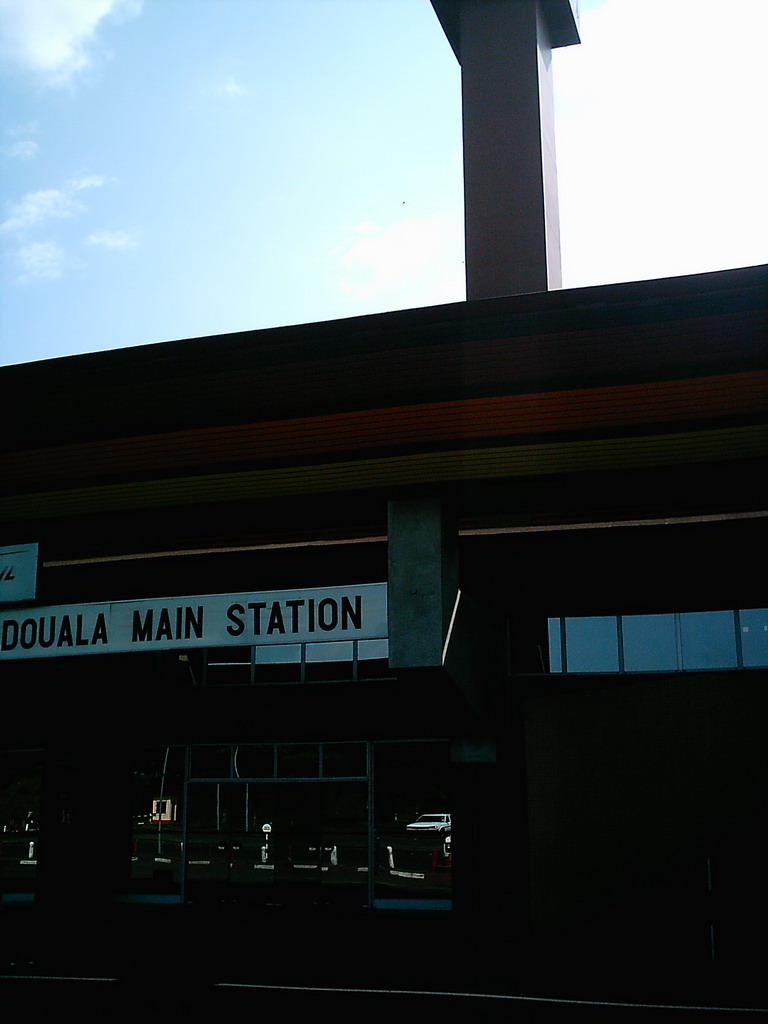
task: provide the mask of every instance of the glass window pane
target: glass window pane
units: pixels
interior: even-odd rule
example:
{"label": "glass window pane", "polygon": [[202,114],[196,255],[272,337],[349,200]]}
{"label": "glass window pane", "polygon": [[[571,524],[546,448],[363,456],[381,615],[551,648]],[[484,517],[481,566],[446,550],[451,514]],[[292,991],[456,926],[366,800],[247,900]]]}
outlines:
{"label": "glass window pane", "polygon": [[196,746],[191,748],[191,777],[202,778],[229,778],[231,774],[231,750],[230,745],[212,746]]}
{"label": "glass window pane", "polygon": [[301,644],[283,645],[265,645],[257,647],[255,651],[256,671],[256,682],[275,683],[300,682],[302,674],[302,659]]}
{"label": "glass window pane", "polygon": [[274,645],[265,645],[257,647],[255,651],[255,657],[257,665],[285,664],[296,663],[301,663],[301,644],[295,644],[287,645],[278,644]]}
{"label": "glass window pane", "polygon": [[360,662],[374,658],[378,659],[388,657],[389,653],[389,640],[357,640],[357,657]]}
{"label": "glass window pane", "polygon": [[353,641],[338,641],[340,642],[314,643],[306,645],[306,680],[309,682],[335,680],[350,680],[353,675]]}
{"label": "glass window pane", "polygon": [[210,686],[228,686],[233,685],[242,686],[249,685],[251,681],[251,648],[247,647],[208,648],[207,655],[206,684]]}
{"label": "glass window pane", "polygon": [[561,628],[561,620],[558,618],[550,618],[548,622],[549,648],[549,672],[563,672],[561,639],[562,635]]}
{"label": "glass window pane", "polygon": [[381,743],[375,745],[374,762],[375,796],[375,899],[380,906],[418,906],[420,902],[449,906],[452,895],[452,863],[449,747],[447,743],[416,743]]}
{"label": "glass window pane", "polygon": [[252,745],[236,745],[234,753],[234,773],[236,778],[272,778],[275,772],[274,755],[274,746],[270,744],[258,744]]}
{"label": "glass window pane", "polygon": [[388,660],[388,641],[384,639],[375,639],[371,640],[362,640],[358,642],[358,655],[357,676],[359,680],[367,680],[387,677],[391,675]]}
{"label": "glass window pane", "polygon": [[208,686],[249,686],[251,679],[251,669],[249,664],[233,664],[231,665],[209,665],[207,669],[206,682]]}
{"label": "glass window pane", "polygon": [[366,744],[361,742],[353,743],[323,743],[323,776],[327,778],[334,777],[364,777],[367,773]]}
{"label": "glass window pane", "polygon": [[39,850],[39,833],[41,778],[41,752],[13,752],[0,754],[0,893],[9,898],[11,893],[29,893],[34,890]]}
{"label": "glass window pane", "polygon": [[687,670],[696,669],[731,668],[737,665],[734,613],[730,611],[681,613],[680,620],[683,668]]}
{"label": "glass window pane", "polygon": [[627,672],[644,671],[674,671],[678,669],[677,649],[674,614],[624,615],[622,619],[624,655],[624,667]]}
{"label": "glass window pane", "polygon": [[137,893],[151,895],[179,893],[182,861],[184,772],[184,749],[180,747],[154,747],[137,750],[133,755],[132,793],[133,840],[129,889]]}
{"label": "glass window pane", "polygon": [[319,776],[319,744],[287,744],[278,746],[278,777],[285,778],[315,778]]}
{"label": "glass window pane", "polygon": [[373,639],[371,640],[360,640],[358,643],[358,660],[385,660],[388,656],[388,639]]}
{"label": "glass window pane", "polygon": [[247,647],[224,647],[220,648],[208,648],[208,665],[233,665],[237,664],[250,663],[251,657],[251,648]]}
{"label": "glass window pane", "polygon": [[768,609],[762,608],[760,609],[746,609],[739,612],[740,619],[742,654],[744,667],[755,667],[768,666]]}
{"label": "glass window pane", "polygon": [[308,644],[306,648],[306,663],[352,661],[353,655],[353,645],[351,641],[338,641],[340,642],[318,643]]}
{"label": "glass window pane", "polygon": [[568,672],[617,672],[619,668],[617,620],[615,616],[566,618],[565,622],[566,636],[566,659]]}

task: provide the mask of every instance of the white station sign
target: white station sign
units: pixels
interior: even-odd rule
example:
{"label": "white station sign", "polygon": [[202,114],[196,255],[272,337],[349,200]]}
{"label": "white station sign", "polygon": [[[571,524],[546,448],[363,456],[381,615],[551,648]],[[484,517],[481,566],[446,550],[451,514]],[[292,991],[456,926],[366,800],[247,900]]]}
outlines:
{"label": "white station sign", "polygon": [[386,583],[345,587],[180,597],[0,610],[0,660],[53,657],[124,652],[382,638],[387,636],[387,608]]}

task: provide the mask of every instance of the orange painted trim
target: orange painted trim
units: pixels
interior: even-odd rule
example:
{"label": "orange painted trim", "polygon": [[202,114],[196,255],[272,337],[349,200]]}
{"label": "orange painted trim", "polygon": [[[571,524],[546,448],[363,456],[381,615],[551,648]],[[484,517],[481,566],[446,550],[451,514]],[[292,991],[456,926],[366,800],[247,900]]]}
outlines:
{"label": "orange painted trim", "polygon": [[61,446],[10,454],[0,459],[0,472],[6,485],[33,487],[69,479],[85,480],[141,474],[273,460],[300,460],[330,453],[352,453],[440,444],[557,433],[577,437],[580,432],[701,421],[712,418],[748,415],[768,410],[768,372],[747,372],[711,377],[532,394],[485,397],[183,431]]}
{"label": "orange painted trim", "polygon": [[589,440],[533,444],[476,449],[460,449],[310,465],[259,469],[118,483],[17,495],[5,500],[0,508],[0,521],[29,520],[129,510],[326,493],[336,493],[428,483],[460,483],[466,481],[697,464],[759,458],[768,455],[768,430],[761,426]]}

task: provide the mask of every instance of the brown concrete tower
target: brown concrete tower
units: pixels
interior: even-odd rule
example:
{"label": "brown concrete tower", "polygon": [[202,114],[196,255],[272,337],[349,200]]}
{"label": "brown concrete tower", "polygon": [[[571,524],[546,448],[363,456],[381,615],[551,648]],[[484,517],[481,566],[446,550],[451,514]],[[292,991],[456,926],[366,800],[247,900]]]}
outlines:
{"label": "brown concrete tower", "polygon": [[465,219],[466,298],[471,299],[549,290],[561,286],[559,224],[554,137],[554,110],[551,69],[551,48],[578,43],[577,0],[431,0],[436,13],[462,68]]}

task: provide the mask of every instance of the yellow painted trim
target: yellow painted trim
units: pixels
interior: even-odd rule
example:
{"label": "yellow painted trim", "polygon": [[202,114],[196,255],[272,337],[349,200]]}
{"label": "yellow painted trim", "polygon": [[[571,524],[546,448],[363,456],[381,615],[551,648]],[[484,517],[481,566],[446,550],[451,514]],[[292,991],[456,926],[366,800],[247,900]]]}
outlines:
{"label": "yellow painted trim", "polygon": [[414,484],[455,482],[484,479],[668,466],[757,457],[768,453],[768,430],[761,425],[741,428],[571,442],[433,452],[372,459],[113,484],[19,495],[5,498],[0,509],[0,520],[33,519],[239,500],[339,492]]}

